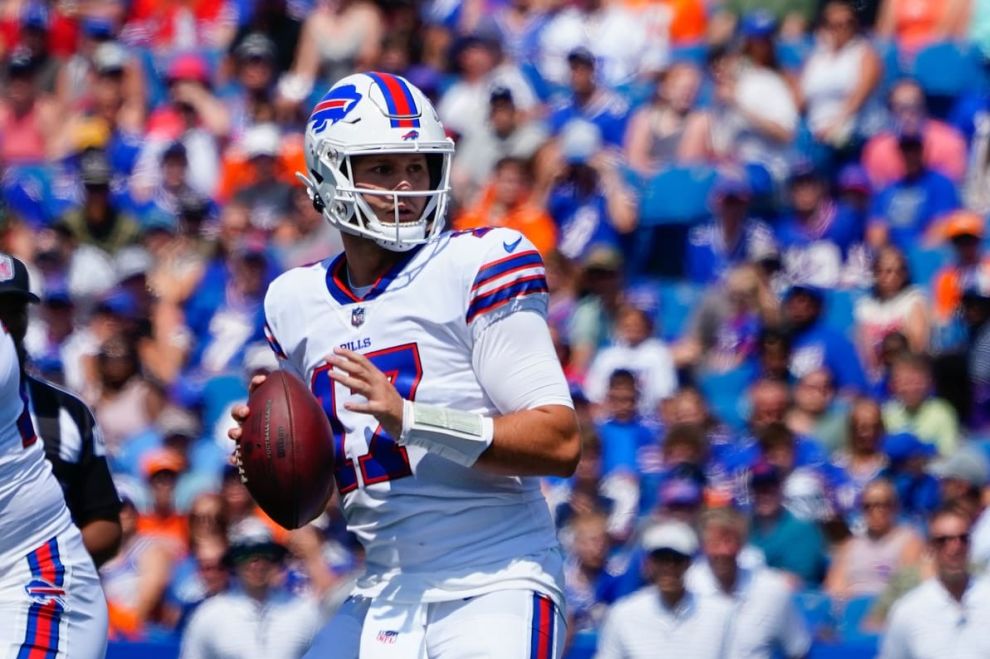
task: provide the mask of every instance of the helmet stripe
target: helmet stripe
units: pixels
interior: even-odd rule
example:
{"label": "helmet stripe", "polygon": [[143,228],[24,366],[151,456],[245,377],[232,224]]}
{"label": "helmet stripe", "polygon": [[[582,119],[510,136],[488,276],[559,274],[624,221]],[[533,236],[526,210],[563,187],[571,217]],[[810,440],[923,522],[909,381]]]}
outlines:
{"label": "helmet stripe", "polygon": [[419,110],[416,106],[412,93],[402,79],[390,74],[374,72],[368,74],[376,83],[383,93],[391,119],[391,126],[397,128],[417,128],[421,126],[418,116]]}

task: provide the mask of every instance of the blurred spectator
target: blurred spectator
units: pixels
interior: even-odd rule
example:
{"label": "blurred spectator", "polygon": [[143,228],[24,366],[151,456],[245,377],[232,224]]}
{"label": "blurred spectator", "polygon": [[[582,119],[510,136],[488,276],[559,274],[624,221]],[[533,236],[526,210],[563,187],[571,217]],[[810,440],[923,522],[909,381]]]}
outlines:
{"label": "blurred spectator", "polygon": [[797,659],[807,655],[812,639],[806,624],[795,604],[791,585],[783,575],[775,570],[745,564],[743,554],[747,539],[747,521],[741,513],[730,508],[708,510],[701,518],[701,533],[703,559],[696,560],[687,574],[688,589],[699,596],[716,597],[732,605],[733,615],[722,656],[734,659],[744,657],[766,659],[775,656]]}
{"label": "blurred spectator", "polygon": [[868,234],[871,245],[879,245],[888,241],[905,251],[915,244],[930,244],[937,239],[936,229],[940,220],[950,212],[960,208],[960,203],[955,184],[948,177],[925,164],[921,134],[911,128],[899,134],[898,145],[904,166],[905,175],[880,190],[875,198]]}
{"label": "blurred spectator", "polygon": [[642,535],[641,546],[648,556],[647,563],[650,584],[633,594],[619,600],[608,612],[600,634],[596,659],[638,659],[675,654],[701,659],[722,657],[728,621],[733,609],[728,603],[712,597],[701,597],[687,590],[684,581],[685,575],[698,548],[698,542],[693,530],[682,522],[669,521],[657,523],[647,528]]}
{"label": "blurred spectator", "polygon": [[617,250],[607,245],[595,245],[590,248],[586,256],[581,259],[579,298],[567,325],[567,341],[570,346],[570,364],[572,371],[582,377],[589,367],[597,350],[610,342],[615,319],[622,301],[622,256]]}
{"label": "blurred spectator", "polygon": [[437,111],[447,131],[459,137],[475,136],[485,129],[486,115],[492,90],[496,88],[509,88],[516,108],[526,115],[533,115],[538,99],[516,63],[503,58],[500,44],[489,35],[470,35],[462,38],[454,43],[451,61],[458,75],[453,83],[444,93],[437,107]]}
{"label": "blurred spectator", "polygon": [[276,541],[282,542],[288,539],[287,531],[268,518],[255,503],[246,487],[241,481],[237,468],[229,464],[224,467],[220,488],[220,493],[223,503],[223,515],[230,529],[246,521],[249,528],[251,520],[261,520],[273,534]]}
{"label": "blurred spectator", "polygon": [[937,0],[883,0],[876,25],[877,36],[882,39],[895,41],[900,51],[909,56],[917,54],[923,47],[942,41],[962,37],[964,33],[965,20],[968,3],[958,0],[948,0],[944,2]]}
{"label": "blurred spectator", "polygon": [[478,31],[497,35],[498,41],[503,44],[505,55],[515,62],[521,63],[536,60],[538,41],[541,33],[551,16],[550,7],[544,7],[544,3],[532,0],[510,0],[506,2],[497,4],[494,8],[486,7],[490,14],[480,17]]}
{"label": "blurred spectator", "polygon": [[613,374],[620,369],[629,371],[634,375],[640,395],[638,409],[639,414],[645,417],[656,415],[661,402],[671,396],[677,387],[677,375],[670,352],[665,344],[653,335],[653,321],[643,310],[625,304],[616,315],[613,345],[600,349],[589,369],[584,382],[584,391],[592,402],[600,405],[605,402],[606,390]]}
{"label": "blurred spectator", "polygon": [[702,73],[696,65],[688,62],[678,62],[673,64],[661,74],[649,103],[642,106],[631,115],[623,141],[626,160],[630,168],[642,175],[648,176],[672,164],[693,163],[703,160],[707,153],[706,114],[695,107],[702,81]]}
{"label": "blurred spectator", "polygon": [[790,377],[790,364],[792,349],[789,332],[780,328],[766,327],[758,334],[756,351],[757,367],[757,375],[762,379],[787,382]]}
{"label": "blurred spectator", "polygon": [[931,322],[929,314],[930,304],[921,288],[912,282],[906,258],[898,248],[886,245],[875,253],[873,261],[873,286],[869,295],[858,298],[855,304],[854,315],[859,350],[871,380],[878,381],[884,337],[896,331],[907,337],[908,349],[912,352],[923,352],[929,348]]}
{"label": "blurred spectator", "polygon": [[784,300],[784,310],[785,322],[791,333],[792,352],[790,364],[790,374],[797,379],[814,370],[825,368],[830,372],[836,389],[841,393],[866,391],[866,380],[857,353],[851,342],[839,332],[826,325],[821,318],[824,304],[824,290],[813,286],[798,285],[790,288]]}
{"label": "blurred spectator", "polygon": [[972,211],[958,210],[945,217],[943,225],[944,236],[951,242],[955,257],[955,262],[945,266],[936,274],[932,285],[935,323],[943,328],[949,324],[959,307],[965,282],[976,280],[977,273],[983,273],[990,277],[990,255],[984,253],[981,244],[985,234],[984,219]]}
{"label": "blurred spectator", "polygon": [[854,400],[848,412],[846,433],[842,444],[831,448],[836,449],[833,454],[832,464],[843,472],[847,479],[840,495],[840,505],[847,509],[854,509],[865,486],[881,475],[888,465],[888,456],[883,452],[885,432],[880,405],[874,399],[862,397]]}
{"label": "blurred spectator", "polygon": [[971,397],[972,417],[969,422],[974,429],[983,430],[990,425],[990,278],[981,274],[964,287],[961,309],[968,332],[967,368]]}
{"label": "blurred spectator", "polygon": [[137,640],[144,636],[147,624],[155,620],[154,616],[159,609],[170,576],[174,555],[165,545],[138,531],[138,512],[133,501],[127,492],[118,487],[124,504],[120,514],[122,533],[121,547],[118,555],[100,567],[101,579],[109,610],[110,638]]}
{"label": "blurred spectator", "polygon": [[569,604],[567,634],[570,639],[574,633],[597,630],[604,618],[607,609],[616,599],[617,577],[609,572],[609,562],[611,541],[607,529],[607,517],[598,510],[575,516],[570,523],[572,550],[564,567],[565,581],[565,595]]}
{"label": "blurred spectator", "polygon": [[799,121],[798,107],[775,55],[772,38],[776,29],[775,19],[766,12],[758,11],[742,17],[743,48],[741,53],[715,52],[710,58],[709,65],[714,84],[714,103],[711,110],[711,136],[713,152],[718,160],[736,160],[746,163],[758,163],[767,169],[778,182],[784,180],[787,173],[791,147]]}
{"label": "blurred spectator", "polygon": [[214,536],[196,545],[186,563],[178,566],[165,598],[164,623],[181,634],[184,630],[192,613],[206,600],[228,590],[230,574],[223,560],[228,548],[225,536]]}
{"label": "blurred spectator", "polygon": [[990,482],[990,462],[982,448],[972,444],[966,444],[949,456],[940,458],[930,464],[928,472],[939,479],[942,502],[955,505],[964,511],[974,520],[979,517],[985,506],[983,490]]}
{"label": "blurred spectator", "polygon": [[795,382],[793,393],[794,404],[786,417],[786,424],[795,434],[810,437],[830,455],[843,443],[846,428],[847,410],[844,404],[837,400],[830,372],[826,369],[818,369],[805,374]]}
{"label": "blurred spectator", "polygon": [[377,61],[385,25],[381,11],[375,3],[364,0],[333,0],[315,3],[306,19],[299,37],[292,69],[279,79],[278,90],[282,107],[282,119],[296,119],[299,111],[308,112],[309,108],[301,108],[301,104],[309,98],[317,81],[335,81],[355,71],[371,70]]}
{"label": "blurred spectator", "polygon": [[320,212],[315,209],[304,188],[297,186],[290,189],[290,205],[288,221],[276,228],[273,238],[278,262],[288,269],[308,264],[324,258],[335,256],[343,250],[340,233],[327,222]]}
{"label": "blurred spectator", "polygon": [[177,3],[161,3],[154,0],[138,0],[129,7],[127,21],[121,30],[122,37],[136,44],[149,47],[154,51],[165,56],[201,48],[223,50],[228,46],[235,33],[237,16],[235,5],[227,0],[201,0]]}
{"label": "blurred spectator", "polygon": [[579,47],[568,54],[567,60],[570,72],[569,83],[569,97],[557,106],[549,117],[549,126],[552,133],[557,137],[571,121],[584,120],[597,126],[604,144],[611,146],[621,146],[625,135],[629,111],[628,103],[613,90],[597,82],[595,57],[586,47]]}
{"label": "blurred spectator", "polygon": [[692,316],[687,329],[673,351],[675,361],[678,366],[693,366],[700,372],[727,372],[743,365],[757,354],[759,336],[764,327],[776,325],[779,321],[779,306],[771,291],[764,286],[753,266],[744,264],[728,271],[724,279],[709,290]]}
{"label": "blurred spectator", "polygon": [[950,456],[956,449],[960,439],[959,424],[955,411],[946,401],[935,396],[932,387],[931,367],[928,360],[923,355],[906,355],[894,363],[891,375],[891,399],[883,405],[884,424],[889,432],[909,431],[913,433],[921,440],[935,445],[942,456]]}
{"label": "blurred spectator", "polygon": [[183,555],[189,543],[189,531],[187,518],[176,510],[175,490],[178,477],[186,468],[186,461],[180,453],[170,448],[162,448],[151,451],[145,458],[142,471],[148,483],[151,495],[151,507],[148,513],[140,515],[138,521],[138,532],[147,537],[153,538],[169,549],[177,559]]}
{"label": "blurred spectator", "polygon": [[969,146],[969,156],[961,194],[964,202],[964,206],[984,216],[990,212],[990,114],[985,107],[986,101],[981,98],[980,108],[973,117],[973,133]]}
{"label": "blurred spectator", "polygon": [[943,174],[955,182],[962,180],[967,160],[966,155],[967,147],[965,141],[959,132],[945,123],[928,117],[924,93],[918,83],[910,78],[897,81],[888,94],[888,106],[892,120],[892,129],[877,134],[868,141],[862,153],[862,162],[867,171],[874,186],[878,189],[888,186],[905,175],[905,163],[898,144],[900,133],[915,133],[920,135],[923,146],[922,156],[924,165]]}
{"label": "blurred spectator", "polygon": [[883,70],[879,57],[867,37],[861,34],[854,5],[850,0],[828,0],[821,11],[821,29],[817,36],[815,48],[804,64],[799,87],[802,103],[807,114],[808,126],[817,141],[837,150],[852,146],[861,112],[879,83]]}
{"label": "blurred spectator", "polygon": [[139,234],[139,228],[134,219],[125,213],[111,198],[110,182],[111,170],[105,152],[96,149],[83,154],[80,165],[82,181],[85,187],[85,195],[81,209],[69,211],[59,219],[59,224],[67,230],[77,243],[96,246],[111,256],[123,247],[136,242]]}
{"label": "blurred spectator", "polygon": [[0,165],[39,164],[52,154],[54,141],[58,134],[56,129],[60,120],[57,107],[48,99],[42,96],[37,77],[38,72],[35,62],[27,51],[18,48],[6,62],[3,74],[4,92],[0,100]]}
{"label": "blurred spectator", "polygon": [[792,214],[779,222],[776,229],[786,275],[793,282],[828,288],[843,287],[857,283],[861,278],[860,272],[865,264],[861,246],[864,239],[864,228],[862,221],[850,207],[829,197],[826,182],[810,162],[801,162],[790,172],[789,187]]}
{"label": "blurred spectator", "polygon": [[291,206],[291,186],[278,177],[278,158],[280,151],[281,136],[278,127],[272,123],[262,123],[250,127],[244,133],[241,145],[249,167],[253,172],[254,182],[236,191],[232,200],[250,209],[251,224],[256,228],[269,233],[284,222]]}
{"label": "blurred spectator", "polygon": [[859,597],[879,595],[886,588],[892,575],[904,568],[920,562],[924,546],[923,541],[912,525],[897,522],[898,502],[896,488],[887,480],[875,480],[864,488],[860,504],[863,513],[864,531],[845,541],[836,551],[824,585],[825,590],[835,599],[843,601]]}
{"label": "blurred spectator", "polygon": [[454,159],[452,174],[452,191],[463,204],[476,203],[476,197],[479,193],[484,194],[485,185],[491,182],[492,173],[497,174],[497,165],[506,158],[528,161],[537,153],[538,148],[546,141],[547,133],[541,122],[526,118],[521,110],[517,107],[511,90],[500,86],[490,92],[487,120],[484,128],[472,134],[464,136],[458,146]]}
{"label": "blurred spectator", "polygon": [[227,560],[236,578],[235,585],[224,592],[213,596],[196,609],[189,621],[183,640],[180,656],[184,659],[270,657],[274,656],[297,659],[305,652],[321,623],[317,606],[307,598],[294,596],[275,584],[283,565],[286,549],[275,541],[261,522],[251,524],[245,523],[233,528]]}
{"label": "blurred spectator", "polygon": [[201,194],[209,196],[214,192],[219,176],[219,154],[217,140],[228,136],[231,128],[230,110],[215,96],[211,86],[210,73],[206,60],[196,54],[184,54],[175,58],[169,66],[166,77],[168,93],[166,102],[155,110],[148,119],[146,140],[138,157],[131,183],[132,193],[139,202],[149,198],[159,179],[158,165],[163,151],[179,140],[186,150],[188,166],[187,182]]}
{"label": "blurred spectator", "polygon": [[838,173],[837,186],[838,200],[853,210],[864,226],[871,210],[873,194],[873,189],[865,169],[858,162],[844,166]]}
{"label": "blurred spectator", "polygon": [[750,541],[764,553],[767,566],[787,572],[794,585],[808,587],[818,585],[824,576],[826,567],[826,546],[821,532],[815,523],[798,519],[783,506],[783,476],[779,468],[763,462],[753,469],[750,478],[750,486],[753,498],[753,514]]}
{"label": "blurred spectator", "polygon": [[742,175],[735,172],[719,173],[710,195],[710,203],[713,217],[711,222],[694,227],[690,230],[685,258],[687,276],[696,284],[708,284],[721,278],[733,267],[756,260],[758,256],[777,248],[772,231],[765,223],[750,216],[749,209],[752,193],[749,184]]}
{"label": "blurred spectator", "polygon": [[597,244],[619,247],[620,235],[633,232],[637,222],[637,208],[634,198],[621,178],[616,161],[602,149],[602,137],[599,129],[595,124],[576,118],[563,127],[559,140],[563,161],[546,203],[547,210],[556,222],[559,230],[558,248],[565,257],[581,260]]}
{"label": "blurred spectator", "polygon": [[966,515],[953,508],[945,508],[935,513],[928,524],[929,547],[934,556],[935,576],[926,580],[895,603],[890,613],[879,656],[883,659],[906,659],[910,657],[937,656],[944,653],[961,657],[968,651],[974,653],[966,656],[980,656],[979,648],[985,647],[985,634],[984,621],[990,613],[990,605],[985,592],[985,584],[975,583],[969,572],[968,563],[971,524]]}
{"label": "blurred spectator", "polygon": [[276,120],[274,98],[276,44],[265,33],[254,32],[241,39],[233,52],[234,80],[218,91],[218,95],[230,109],[231,121],[231,138],[238,141],[249,127],[257,123],[271,122]]}
{"label": "blurred spectator", "polygon": [[482,190],[478,200],[455,220],[454,225],[458,230],[472,229],[485,226],[506,227],[519,231],[529,239],[541,254],[547,255],[556,245],[557,228],[553,220],[544,209],[533,203],[532,183],[533,179],[532,170],[526,160],[508,156],[495,163],[492,179]]}
{"label": "blurred spectator", "polygon": [[793,41],[803,37],[814,20],[817,7],[815,3],[808,0],[730,0],[720,6],[720,10],[712,16],[709,34],[710,40],[717,44],[726,43],[737,33],[740,21],[747,15],[757,11],[767,12],[780,26],[780,38],[784,41]]}
{"label": "blurred spectator", "polygon": [[936,453],[935,447],[928,443],[923,442],[911,433],[902,432],[889,435],[883,440],[883,450],[889,462],[887,469],[882,473],[882,477],[892,482],[896,488],[902,514],[911,521],[922,521],[937,508],[940,502],[940,484],[933,476],[926,472],[930,460]]}
{"label": "blurred spectator", "polygon": [[163,403],[162,391],[141,375],[136,347],[133,340],[120,336],[114,336],[100,346],[96,359],[96,382],[87,392],[92,398],[91,404],[98,422],[103,429],[108,451],[111,456],[118,452],[127,439],[148,428],[161,410]]}
{"label": "blurred spectator", "polygon": [[567,57],[578,47],[589,49],[597,63],[602,83],[613,88],[662,69],[668,60],[668,33],[642,20],[616,0],[580,0],[564,8],[552,18],[540,35],[539,71],[543,78],[558,85],[565,84],[567,79]]}

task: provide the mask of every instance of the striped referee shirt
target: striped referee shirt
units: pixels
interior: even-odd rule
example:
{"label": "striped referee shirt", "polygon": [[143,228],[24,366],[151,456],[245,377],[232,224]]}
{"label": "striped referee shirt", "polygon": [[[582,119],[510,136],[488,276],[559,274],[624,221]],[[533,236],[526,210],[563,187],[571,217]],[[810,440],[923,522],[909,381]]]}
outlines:
{"label": "striped referee shirt", "polygon": [[62,487],[66,502],[75,524],[80,528],[91,521],[100,520],[117,521],[122,504],[112,480],[101,436],[93,414],[86,404],[75,395],[48,382],[28,375],[28,391],[32,421],[38,437],[42,440],[46,456],[52,465],[54,474]]}

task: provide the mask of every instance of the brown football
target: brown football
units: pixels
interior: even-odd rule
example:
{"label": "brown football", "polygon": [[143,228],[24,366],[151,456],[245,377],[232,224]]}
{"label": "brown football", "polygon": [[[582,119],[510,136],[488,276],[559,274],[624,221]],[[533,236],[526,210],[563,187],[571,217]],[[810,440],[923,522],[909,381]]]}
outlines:
{"label": "brown football", "polygon": [[248,405],[250,412],[244,425],[239,448],[240,475],[255,501],[276,522],[287,529],[295,529],[305,525],[321,514],[333,491],[334,442],[330,424],[320,404],[307,387],[299,378],[285,371],[275,371],[249,396]]}

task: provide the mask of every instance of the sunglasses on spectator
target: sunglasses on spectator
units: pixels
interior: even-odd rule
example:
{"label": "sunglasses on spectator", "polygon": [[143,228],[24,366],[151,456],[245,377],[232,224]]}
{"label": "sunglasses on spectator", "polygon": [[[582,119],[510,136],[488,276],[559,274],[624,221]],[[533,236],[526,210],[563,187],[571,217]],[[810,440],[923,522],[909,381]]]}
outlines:
{"label": "sunglasses on spectator", "polygon": [[892,508],[894,504],[893,501],[887,500],[880,500],[878,501],[872,501],[866,502],[865,500],[862,504],[863,509],[867,510],[884,508],[888,509]]}
{"label": "sunglasses on spectator", "polygon": [[932,544],[937,547],[941,548],[953,541],[957,541],[961,544],[969,544],[970,537],[968,533],[953,535],[947,535],[933,536],[931,539]]}

